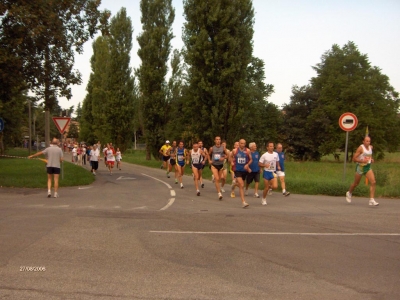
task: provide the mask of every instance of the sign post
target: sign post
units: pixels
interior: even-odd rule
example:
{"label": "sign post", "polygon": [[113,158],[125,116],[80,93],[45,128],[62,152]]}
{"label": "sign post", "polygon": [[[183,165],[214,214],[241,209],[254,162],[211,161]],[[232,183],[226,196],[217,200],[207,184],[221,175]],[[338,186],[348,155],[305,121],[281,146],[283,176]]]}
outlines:
{"label": "sign post", "polygon": [[[61,135],[62,137],[64,133],[69,123],[70,123],[71,119],[70,117],[52,117],[53,121],[55,124]],[[61,175],[61,179],[65,178],[64,177],[63,163],[62,161]],[[61,144],[61,149],[63,152],[63,147]],[[62,142],[62,139],[61,140]]]}
{"label": "sign post", "polygon": [[345,153],[344,162],[344,168],[343,181],[345,181],[346,171],[347,154],[348,146],[348,135],[349,131],[353,131],[357,126],[358,125],[358,121],[357,117],[353,114],[349,112],[342,114],[339,119],[339,125],[342,130],[346,131]]}

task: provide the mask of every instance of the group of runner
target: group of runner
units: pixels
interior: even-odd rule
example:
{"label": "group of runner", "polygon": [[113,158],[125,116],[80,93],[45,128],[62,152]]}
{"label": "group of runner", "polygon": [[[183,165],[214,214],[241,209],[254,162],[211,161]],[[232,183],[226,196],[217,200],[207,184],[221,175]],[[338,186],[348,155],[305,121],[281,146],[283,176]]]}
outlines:
{"label": "group of runner", "polygon": [[242,139],[235,143],[232,151],[228,150],[225,142],[218,135],[214,141],[215,144],[207,150],[203,145],[202,141],[195,142],[191,150],[185,149],[183,140],[178,143],[173,140],[172,145],[168,139],[159,151],[162,156],[163,163],[162,167],[166,169],[168,179],[172,170],[175,174],[175,184],[179,183],[181,188],[184,188],[182,180],[184,173],[185,166],[190,164],[191,169],[197,196],[200,196],[200,187],[204,188],[202,173],[208,161],[219,200],[223,198],[222,194],[227,180],[228,170],[232,177],[231,193],[231,197],[235,198],[235,187],[239,187],[239,192],[243,208],[250,206],[245,200],[245,194],[247,197],[249,185],[254,181],[255,185],[254,197],[259,198],[258,189],[260,178],[260,170],[263,168],[262,174],[264,182],[264,188],[261,201],[261,205],[267,205],[267,195],[272,195],[272,189],[278,189],[278,183],[277,179],[279,176],[281,182],[282,192],[284,196],[290,195],[285,186],[284,160],[285,159],[281,144],[277,144],[276,150],[273,142],[267,143],[267,152],[260,156],[256,143],[250,143],[248,149],[246,146],[246,141]]}

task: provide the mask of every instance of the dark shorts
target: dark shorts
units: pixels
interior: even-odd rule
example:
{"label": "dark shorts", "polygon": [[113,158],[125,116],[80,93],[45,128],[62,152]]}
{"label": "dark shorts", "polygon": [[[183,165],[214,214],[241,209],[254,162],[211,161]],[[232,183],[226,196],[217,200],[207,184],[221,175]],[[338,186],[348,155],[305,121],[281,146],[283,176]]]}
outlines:
{"label": "dark shorts", "polygon": [[250,172],[252,173],[248,173],[246,180],[246,183],[249,184],[254,180],[254,181],[258,183],[260,180],[260,173],[258,172]]}
{"label": "dark shorts", "polygon": [[243,178],[241,179],[246,180],[246,178],[249,173],[246,171],[234,171],[234,174],[236,178]]}
{"label": "dark shorts", "polygon": [[47,167],[47,174],[60,174],[60,168],[51,167]]}
{"label": "dark shorts", "polygon": [[172,166],[176,165],[176,160],[171,158],[170,161],[169,161]]}
{"label": "dark shorts", "polygon": [[212,164],[212,167],[216,168],[219,172],[223,167],[222,163],[221,165],[216,165]]}
{"label": "dark shorts", "polygon": [[91,165],[93,170],[97,170],[98,168],[98,161],[91,161]]}
{"label": "dark shorts", "polygon": [[192,167],[194,167],[199,170],[202,170],[204,165],[200,163],[198,164],[192,164]]}
{"label": "dark shorts", "polygon": [[163,154],[163,159],[162,157],[163,161],[168,161],[170,158],[170,156],[164,156]]}

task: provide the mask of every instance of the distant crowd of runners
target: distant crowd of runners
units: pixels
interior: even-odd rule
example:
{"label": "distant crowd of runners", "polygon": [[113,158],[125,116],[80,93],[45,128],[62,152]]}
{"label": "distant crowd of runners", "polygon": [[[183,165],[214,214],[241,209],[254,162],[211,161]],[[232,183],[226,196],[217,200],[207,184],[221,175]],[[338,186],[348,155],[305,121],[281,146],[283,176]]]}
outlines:
{"label": "distant crowd of runners", "polygon": [[214,141],[214,145],[207,150],[203,145],[202,141],[195,142],[190,150],[185,148],[183,141],[177,142],[173,140],[172,145],[168,139],[159,151],[162,156],[163,163],[162,168],[166,169],[167,178],[170,178],[170,173],[174,170],[175,184],[179,183],[181,188],[184,188],[182,180],[184,173],[185,166],[190,165],[191,169],[197,196],[200,196],[200,187],[204,188],[202,175],[204,167],[208,164],[212,173],[212,180],[215,184],[218,199],[222,200],[227,177],[229,173],[232,179],[231,190],[231,197],[235,198],[235,187],[239,187],[239,192],[242,203],[244,209],[250,205],[244,200],[248,193],[249,186],[253,181],[255,182],[254,193],[254,197],[259,198],[258,189],[260,178],[260,170],[263,168],[262,174],[264,182],[264,188],[261,200],[261,205],[267,205],[267,195],[272,195],[272,190],[278,188],[278,176],[281,182],[282,192],[283,196],[289,196],[290,192],[286,191],[285,182],[285,175],[284,164],[285,158],[282,147],[280,143],[275,146],[273,142],[267,143],[267,152],[260,156],[257,150],[257,145],[253,142],[249,144],[249,148],[246,147],[246,142],[243,138],[234,143],[233,150],[228,149],[225,141],[222,141],[218,135]]}

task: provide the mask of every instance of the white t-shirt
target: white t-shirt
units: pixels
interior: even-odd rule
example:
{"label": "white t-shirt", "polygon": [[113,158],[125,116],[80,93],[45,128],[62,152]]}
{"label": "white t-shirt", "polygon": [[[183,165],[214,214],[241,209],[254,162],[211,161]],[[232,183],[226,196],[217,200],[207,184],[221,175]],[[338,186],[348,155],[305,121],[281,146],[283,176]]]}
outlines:
{"label": "white t-shirt", "polygon": [[90,152],[90,160],[93,161],[98,161],[98,159],[100,155],[100,151],[98,149],[94,150],[92,149]]}
{"label": "white t-shirt", "polygon": [[112,149],[109,149],[106,151],[107,161],[115,161],[115,157]]}
{"label": "white t-shirt", "polygon": [[72,156],[77,156],[77,148],[73,148],[72,151]]}
{"label": "white t-shirt", "polygon": [[274,172],[276,171],[277,163],[279,160],[278,152],[277,154],[276,152],[270,153],[266,152],[261,156],[259,161],[262,165],[263,164],[269,163],[270,164],[269,168],[265,167],[264,166],[264,170],[270,172]]}

